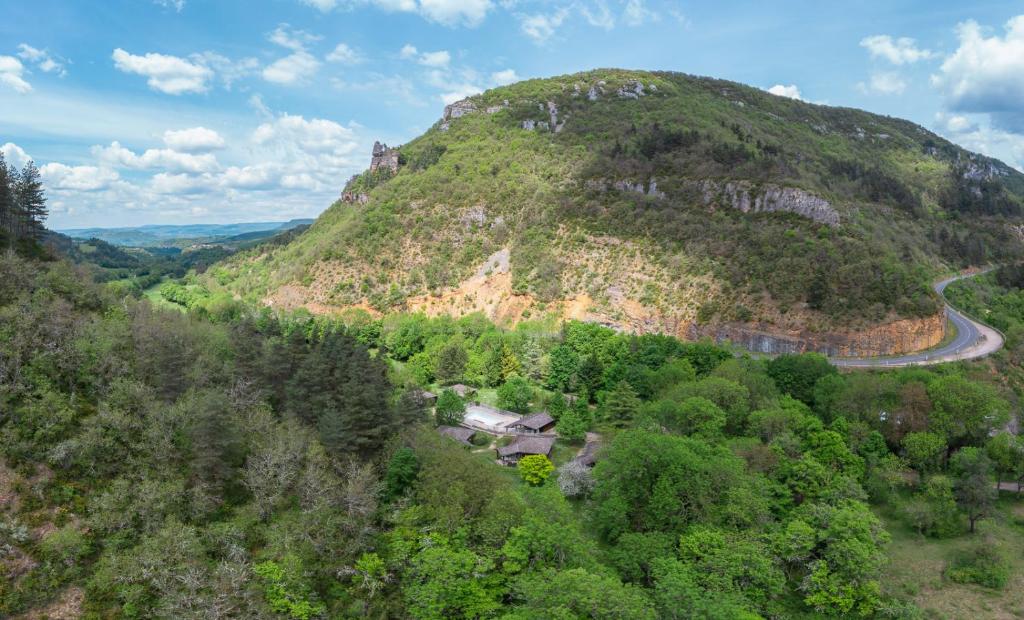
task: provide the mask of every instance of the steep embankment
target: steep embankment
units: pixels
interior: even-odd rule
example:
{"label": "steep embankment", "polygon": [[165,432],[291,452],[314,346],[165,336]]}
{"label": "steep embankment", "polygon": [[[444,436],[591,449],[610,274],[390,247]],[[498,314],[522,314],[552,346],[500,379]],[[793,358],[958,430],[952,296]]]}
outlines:
{"label": "steep embankment", "polygon": [[323,313],[358,308],[373,312],[404,310],[459,314],[480,311],[507,323],[547,313],[600,322],[635,331],[661,331],[683,336],[729,333],[738,341],[755,341],[764,333],[795,339],[800,348],[864,354],[894,353],[930,346],[942,339],[941,302],[928,286],[933,274],[946,267],[1019,256],[1023,176],[1000,162],[968,152],[907,121],[785,99],[735,83],[671,73],[601,70],[502,87],[447,107],[441,120],[425,134],[398,149],[376,144],[369,170],[349,181],[340,200],[292,244],[249,252],[212,271],[210,282],[256,302]]}

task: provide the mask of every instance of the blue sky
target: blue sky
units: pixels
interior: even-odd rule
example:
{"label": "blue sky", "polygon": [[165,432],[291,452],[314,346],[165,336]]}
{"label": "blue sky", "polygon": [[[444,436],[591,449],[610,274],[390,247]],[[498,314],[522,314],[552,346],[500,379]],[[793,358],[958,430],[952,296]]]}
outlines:
{"label": "blue sky", "polygon": [[181,0],[36,1],[5,4],[0,32],[0,145],[7,160],[19,164],[31,156],[42,169],[51,200],[51,227],[274,220],[317,215],[333,201],[348,177],[366,167],[375,138],[395,145],[430,128],[446,102],[510,81],[608,67],[674,70],[735,80],[816,103],[856,107],[913,120],[961,144],[1024,168],[1024,4],[1017,2],[864,1],[860,2],[683,2],[648,0]]}

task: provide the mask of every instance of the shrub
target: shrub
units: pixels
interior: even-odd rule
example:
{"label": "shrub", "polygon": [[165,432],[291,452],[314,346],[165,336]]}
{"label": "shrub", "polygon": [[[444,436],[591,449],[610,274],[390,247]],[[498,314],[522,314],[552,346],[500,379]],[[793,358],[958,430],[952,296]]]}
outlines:
{"label": "shrub", "polygon": [[950,563],[946,570],[946,577],[952,581],[966,584],[971,583],[995,589],[1002,589],[1008,582],[1010,575],[1010,567],[1005,557],[997,550],[992,542],[988,541],[957,554]]}
{"label": "shrub", "polygon": [[273,611],[286,615],[297,620],[305,620],[322,615],[327,611],[325,605],[318,601],[315,594],[304,578],[300,560],[294,556],[288,555],[281,562],[267,561],[254,566],[253,570],[263,583],[265,599]]}
{"label": "shrub", "polygon": [[517,465],[517,469],[524,480],[531,485],[538,486],[544,483],[555,468],[546,456],[538,454],[539,455],[529,455],[520,459]]}

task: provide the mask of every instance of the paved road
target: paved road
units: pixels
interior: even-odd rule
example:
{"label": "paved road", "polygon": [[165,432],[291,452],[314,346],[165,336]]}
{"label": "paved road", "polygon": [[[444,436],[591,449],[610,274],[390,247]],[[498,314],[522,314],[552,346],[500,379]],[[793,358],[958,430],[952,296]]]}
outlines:
{"label": "paved road", "polygon": [[[945,308],[947,316],[957,329],[957,335],[952,341],[942,346],[921,352],[882,358],[832,358],[831,362],[837,366],[858,368],[871,367],[885,368],[918,365],[928,365],[982,357],[998,350],[1003,346],[1003,338],[997,331],[965,316],[946,303]],[[937,293],[945,299],[943,292],[950,283],[968,277],[972,277],[980,274],[972,274],[953,277],[939,282],[934,287]]]}

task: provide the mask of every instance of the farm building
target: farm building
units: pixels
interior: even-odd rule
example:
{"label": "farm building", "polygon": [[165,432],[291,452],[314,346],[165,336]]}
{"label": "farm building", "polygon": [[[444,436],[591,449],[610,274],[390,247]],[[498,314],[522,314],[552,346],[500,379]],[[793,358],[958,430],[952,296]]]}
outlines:
{"label": "farm building", "polygon": [[553,432],[557,422],[546,412],[541,412],[520,418],[520,419],[507,425],[507,429],[511,432],[521,434],[536,434]]}
{"label": "farm building", "polygon": [[555,441],[555,437],[545,436],[519,436],[512,443],[506,446],[497,448],[497,455],[498,461],[502,464],[511,466],[516,465],[521,458],[531,455],[543,455],[549,457]]}

